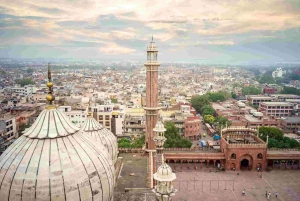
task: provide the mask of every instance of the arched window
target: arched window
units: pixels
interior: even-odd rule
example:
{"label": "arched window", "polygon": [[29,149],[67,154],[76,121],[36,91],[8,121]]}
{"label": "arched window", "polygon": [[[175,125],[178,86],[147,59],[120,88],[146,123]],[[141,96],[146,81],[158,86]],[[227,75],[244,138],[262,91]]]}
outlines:
{"label": "arched window", "polygon": [[231,159],[236,159],[236,154],[234,153],[231,154]]}
{"label": "arched window", "polygon": [[263,157],[261,153],[260,152],[257,156],[258,159],[262,159]]}

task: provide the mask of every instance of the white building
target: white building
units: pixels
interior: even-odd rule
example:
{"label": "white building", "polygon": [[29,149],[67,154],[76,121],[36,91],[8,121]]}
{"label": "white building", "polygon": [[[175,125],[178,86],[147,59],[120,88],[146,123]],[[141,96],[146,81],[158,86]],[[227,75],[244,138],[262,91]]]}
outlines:
{"label": "white building", "polygon": [[274,78],[278,77],[282,77],[282,75],[286,74],[286,71],[284,71],[280,68],[277,68],[276,70],[272,72],[272,77]]}
{"label": "white building", "polygon": [[11,88],[10,91],[13,93],[17,94],[21,96],[27,96],[31,94],[36,94],[37,89],[35,85],[25,85],[24,87],[16,86]]}
{"label": "white building", "polygon": [[59,106],[57,109],[60,111],[64,112],[69,118],[71,122],[75,124],[77,126],[81,127],[84,123],[86,119],[87,115],[87,111],[85,110],[73,110],[72,111],[71,106]]}

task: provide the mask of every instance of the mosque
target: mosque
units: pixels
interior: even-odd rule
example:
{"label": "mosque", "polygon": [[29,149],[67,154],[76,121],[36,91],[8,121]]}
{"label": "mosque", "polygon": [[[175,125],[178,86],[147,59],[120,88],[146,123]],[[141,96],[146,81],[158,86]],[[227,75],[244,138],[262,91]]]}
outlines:
{"label": "mosque", "polygon": [[[51,75],[50,66],[48,66],[48,93],[45,99],[50,103],[40,114],[32,126],[24,131],[22,136],[17,139],[0,157],[0,197],[1,201],[27,201],[31,200],[42,201],[84,201],[88,200],[103,201],[112,201],[114,198],[114,191],[117,176],[116,171],[116,163],[118,155],[117,138],[92,117],[91,107],[89,106],[87,119],[81,128],[74,125],[64,113],[57,109],[53,102],[56,98],[53,94],[53,86]],[[165,161],[163,154],[163,145],[166,139],[164,136],[165,129],[161,121],[158,121],[158,108],[157,83],[158,77],[157,48],[152,40],[147,49],[148,60],[145,65],[147,68],[147,104],[145,109],[147,117],[147,145],[149,152],[149,160],[151,168],[149,182],[154,194],[159,201],[170,201],[172,196],[174,196],[176,191],[172,186],[172,182],[176,177],[171,168]],[[154,80],[153,84],[150,80]]]}

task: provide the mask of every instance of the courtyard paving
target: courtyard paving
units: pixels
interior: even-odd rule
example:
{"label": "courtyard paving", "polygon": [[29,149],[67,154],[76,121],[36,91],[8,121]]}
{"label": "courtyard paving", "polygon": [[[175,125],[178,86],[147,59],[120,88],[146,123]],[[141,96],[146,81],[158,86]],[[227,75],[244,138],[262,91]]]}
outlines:
{"label": "courtyard paving", "polygon": [[[178,191],[173,201],[195,201],[200,200],[211,201],[215,200],[234,201],[246,200],[244,201],[256,201],[267,200],[265,195],[266,191],[271,193],[271,200],[300,201],[300,170],[279,170],[268,172],[264,172],[260,173],[256,172],[239,172],[239,176],[235,171],[223,172],[195,171],[197,170],[190,171],[186,170],[183,172],[176,172],[177,179],[173,184]],[[242,197],[242,190],[245,189],[246,195]],[[278,199],[275,195],[276,190],[279,194]],[[259,177],[262,173],[262,178]]]}

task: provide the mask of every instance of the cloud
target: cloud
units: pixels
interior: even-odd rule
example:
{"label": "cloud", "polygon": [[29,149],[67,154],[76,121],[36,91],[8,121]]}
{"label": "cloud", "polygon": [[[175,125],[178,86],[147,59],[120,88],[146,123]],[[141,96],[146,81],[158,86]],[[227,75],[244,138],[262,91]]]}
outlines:
{"label": "cloud", "polygon": [[213,45],[233,45],[236,44],[232,41],[209,41],[208,44]]}
{"label": "cloud", "polygon": [[106,44],[102,47],[99,48],[99,52],[104,53],[102,54],[110,55],[125,54],[132,53],[136,51],[135,49],[128,48],[117,45],[119,44],[113,43],[108,43]]}

